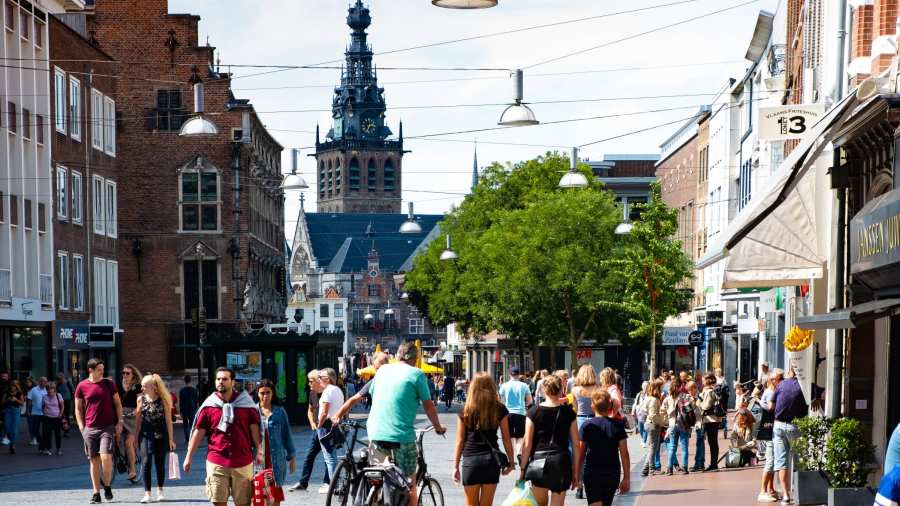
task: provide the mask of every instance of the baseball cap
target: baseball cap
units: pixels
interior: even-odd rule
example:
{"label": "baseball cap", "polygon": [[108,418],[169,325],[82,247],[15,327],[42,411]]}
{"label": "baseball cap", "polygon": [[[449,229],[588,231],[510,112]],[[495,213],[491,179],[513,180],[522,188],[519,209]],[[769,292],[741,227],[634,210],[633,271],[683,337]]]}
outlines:
{"label": "baseball cap", "polygon": [[513,375],[519,375],[520,373],[520,368],[517,366],[512,366],[510,369],[510,374]]}

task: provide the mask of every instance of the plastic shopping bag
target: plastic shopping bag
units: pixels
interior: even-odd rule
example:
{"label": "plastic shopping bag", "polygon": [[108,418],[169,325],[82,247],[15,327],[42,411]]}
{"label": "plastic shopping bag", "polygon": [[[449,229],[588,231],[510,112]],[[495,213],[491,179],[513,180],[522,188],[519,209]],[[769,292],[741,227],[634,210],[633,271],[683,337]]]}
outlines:
{"label": "plastic shopping bag", "polygon": [[168,470],[169,468],[168,477],[169,480],[180,480],[181,478],[180,464],[178,455],[174,452],[170,452],[168,455]]}
{"label": "plastic shopping bag", "polygon": [[513,489],[503,502],[501,506],[539,506],[532,489],[530,482],[518,480]]}

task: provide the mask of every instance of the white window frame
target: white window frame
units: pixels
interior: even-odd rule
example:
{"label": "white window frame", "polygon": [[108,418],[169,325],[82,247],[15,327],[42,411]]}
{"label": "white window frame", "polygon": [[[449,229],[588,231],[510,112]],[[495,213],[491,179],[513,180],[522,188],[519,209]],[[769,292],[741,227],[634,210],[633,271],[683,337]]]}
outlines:
{"label": "white window frame", "polygon": [[115,238],[117,237],[117,190],[116,183],[111,180],[105,180],[105,191],[103,200],[105,207],[106,234],[108,237]]}
{"label": "white window frame", "polygon": [[106,265],[106,298],[107,314],[106,323],[113,325],[115,329],[119,329],[119,308],[118,285],[118,262],[113,260],[107,260]]}
{"label": "white window frame", "polygon": [[57,166],[57,197],[56,201],[57,205],[57,218],[64,221],[68,219],[68,177],[67,179],[68,172],[67,168],[63,166]]}
{"label": "white window frame", "polygon": [[66,84],[66,73],[61,69],[55,66],[54,70],[55,86],[55,106],[56,112],[54,120],[55,130],[63,134],[67,134],[67,116],[68,109],[66,103],[66,97],[68,92],[68,88]]}
{"label": "white window frame", "polygon": [[409,334],[424,334],[424,318],[409,318]]}
{"label": "white window frame", "polygon": [[104,111],[103,115],[104,121],[104,152],[113,157],[116,155],[115,143],[116,141],[115,129],[116,125],[115,112],[115,102],[112,98],[104,96]]}
{"label": "white window frame", "polygon": [[68,253],[65,251],[58,251],[57,257],[58,263],[57,261],[59,292],[57,295],[58,301],[58,308],[62,310],[68,310],[70,302]]}
{"label": "white window frame", "polygon": [[93,278],[94,282],[93,290],[94,298],[94,309],[92,317],[93,322],[99,324],[107,323],[106,289],[107,285],[106,280],[106,259],[99,257],[95,257],[94,260]]}
{"label": "white window frame", "polygon": [[71,203],[71,220],[73,224],[83,225],[83,210],[84,206],[83,199],[83,181],[81,173],[72,170],[71,174],[70,197]]}
{"label": "white window frame", "polygon": [[79,80],[69,75],[69,100],[70,122],[70,134],[72,138],[80,142],[82,140],[81,125],[81,119],[82,115],[81,106],[81,84]]}
{"label": "white window frame", "polygon": [[103,112],[104,106],[103,95],[97,89],[91,89],[91,115],[90,119],[91,129],[91,138],[92,147],[98,150],[102,151],[104,146],[103,134],[104,134]]}
{"label": "white window frame", "polygon": [[94,233],[101,235],[105,235],[105,207],[104,198],[106,188],[102,177],[97,176],[93,176],[91,187],[92,215],[93,229]]}
{"label": "white window frame", "polygon": [[73,311],[84,311],[85,307],[84,265],[84,255],[72,253],[73,295]]}

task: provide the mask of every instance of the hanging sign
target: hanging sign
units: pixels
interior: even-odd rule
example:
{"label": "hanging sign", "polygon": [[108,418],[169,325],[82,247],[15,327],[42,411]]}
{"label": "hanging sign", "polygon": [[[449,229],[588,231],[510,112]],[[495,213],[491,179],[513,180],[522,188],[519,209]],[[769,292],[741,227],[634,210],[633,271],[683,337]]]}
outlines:
{"label": "hanging sign", "polygon": [[824,104],[810,104],[808,105],[794,105],[771,107],[764,107],[759,109],[759,139],[765,141],[777,141],[803,138],[814,125],[825,115],[826,109]]}

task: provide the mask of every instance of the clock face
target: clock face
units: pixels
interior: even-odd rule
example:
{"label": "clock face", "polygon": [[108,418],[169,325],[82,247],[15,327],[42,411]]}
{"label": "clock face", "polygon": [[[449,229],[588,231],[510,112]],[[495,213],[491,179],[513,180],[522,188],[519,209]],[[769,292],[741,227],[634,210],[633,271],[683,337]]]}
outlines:
{"label": "clock face", "polygon": [[370,118],[366,118],[362,123],[362,129],[365,134],[370,135],[374,134],[376,130],[377,125],[374,119]]}
{"label": "clock face", "polygon": [[371,269],[368,273],[368,275],[372,278],[374,278],[378,276],[378,271],[375,269]]}

